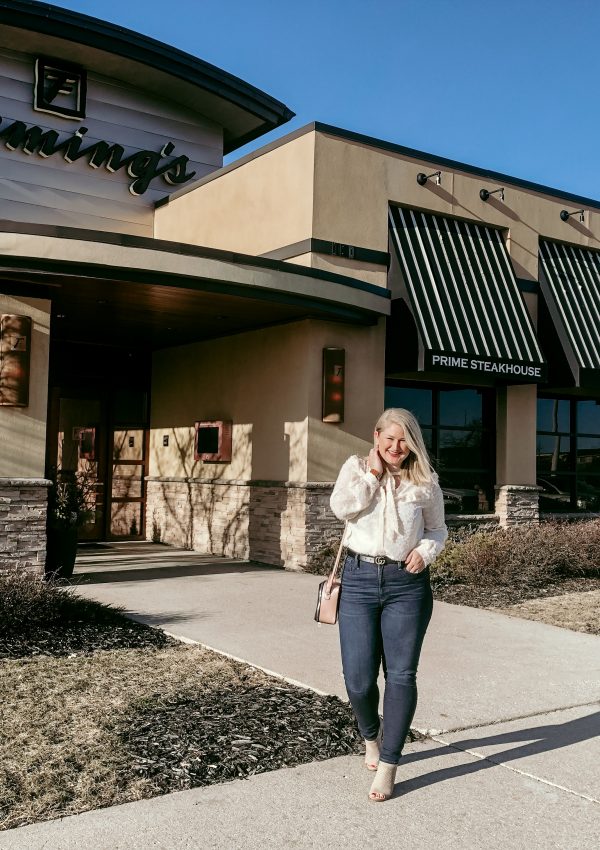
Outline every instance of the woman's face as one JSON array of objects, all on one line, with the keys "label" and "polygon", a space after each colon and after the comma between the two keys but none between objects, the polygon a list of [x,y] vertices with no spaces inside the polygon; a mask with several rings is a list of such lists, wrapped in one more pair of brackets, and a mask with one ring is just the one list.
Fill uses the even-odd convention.
[{"label": "woman's face", "polygon": [[392,467],[400,466],[405,459],[409,456],[410,452],[406,442],[404,429],[400,425],[393,423],[386,425],[379,431],[375,431],[375,443],[380,455],[385,463]]}]

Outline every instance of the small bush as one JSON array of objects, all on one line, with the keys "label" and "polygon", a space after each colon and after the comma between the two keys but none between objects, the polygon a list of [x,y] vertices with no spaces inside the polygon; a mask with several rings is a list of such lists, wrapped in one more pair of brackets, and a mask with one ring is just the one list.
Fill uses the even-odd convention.
[{"label": "small bush", "polygon": [[484,531],[461,529],[451,533],[447,546],[432,566],[432,582],[443,585],[459,583],[489,587],[499,587],[520,584],[534,588],[557,583],[566,578],[588,577],[600,578],[600,519],[576,523],[557,522],[499,528]]},{"label": "small bush", "polygon": [[36,655],[67,655],[73,653],[89,653],[97,650],[149,646],[163,646],[172,642],[164,633],[128,619],[116,608],[78,597],[72,587],[62,586],[21,570],[12,570],[0,575],[0,658],[12,658]]}]

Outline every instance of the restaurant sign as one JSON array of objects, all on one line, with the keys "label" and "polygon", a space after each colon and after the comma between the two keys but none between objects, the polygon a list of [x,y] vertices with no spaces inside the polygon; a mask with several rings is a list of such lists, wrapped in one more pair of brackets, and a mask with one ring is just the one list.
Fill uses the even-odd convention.
[{"label": "restaurant sign", "polygon": [[547,380],[545,364],[538,364],[522,363],[499,359],[476,357],[462,354],[454,355],[435,353],[428,351],[425,355],[425,368],[435,371],[441,371],[485,375],[509,381],[513,380],[531,382],[529,383],[543,382]]},{"label": "restaurant sign", "polygon": [[[28,155],[35,155],[45,158],[58,155],[67,163],[73,163],[80,159],[87,160],[87,165],[94,169],[103,168],[112,173],[122,170],[132,179],[128,190],[135,196],[142,195],[148,188],[152,180],[160,176],[170,185],[183,184],[195,176],[196,171],[188,171],[189,157],[182,155],[171,157],[176,147],[172,141],[165,142],[159,151],[145,149],[126,156],[124,147],[111,141],[99,140],[85,146],[85,137],[89,128],[81,125],[73,132],[67,135],[33,124],[27,124],[21,120],[3,119],[0,115],[0,142],[10,151],[19,150]],[[35,68],[34,97],[34,109],[72,120],[79,120],[85,116],[87,82],[84,69],[68,63],[62,63],[37,57]]]}]

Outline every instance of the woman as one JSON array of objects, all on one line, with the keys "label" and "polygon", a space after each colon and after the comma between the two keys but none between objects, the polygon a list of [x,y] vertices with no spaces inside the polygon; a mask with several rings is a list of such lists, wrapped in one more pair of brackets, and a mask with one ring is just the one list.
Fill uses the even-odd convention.
[{"label": "woman", "polygon": [[[428,566],[443,549],[447,536],[442,495],[436,475],[431,466],[420,428],[413,414],[403,409],[390,408],[384,411],[375,426],[374,445],[367,458],[351,457],[342,466],[331,497],[331,507],[337,518],[347,521],[345,540],[348,552],[343,568],[339,618],[342,663],[347,692],[366,746],[365,766],[377,771],[368,798],[381,803],[392,795],[397,766],[417,702],[416,674],[422,642],[432,613],[432,597]],[[379,695],[377,680],[381,663],[385,679],[382,730],[378,715]]]}]

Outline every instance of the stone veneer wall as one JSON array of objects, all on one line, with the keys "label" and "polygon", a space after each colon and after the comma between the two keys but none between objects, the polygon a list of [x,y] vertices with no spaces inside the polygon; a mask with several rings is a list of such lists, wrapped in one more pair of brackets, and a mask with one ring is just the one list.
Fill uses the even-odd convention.
[{"label": "stone veneer wall", "polygon": [[[147,482],[147,538],[205,553],[253,560],[294,570],[310,569],[322,562],[329,563],[342,533],[343,523],[336,519],[328,506],[333,484],[313,482],[228,481],[191,479],[149,478]],[[448,525],[475,524],[479,526],[509,525],[539,521],[538,487],[504,486],[496,490],[496,514],[472,517],[448,517]]]},{"label": "stone veneer wall", "polygon": [[0,570],[13,569],[28,570],[42,574],[44,570],[46,554],[46,524],[48,488],[51,482],[45,479],[28,479],[0,478]]},{"label": "stone veneer wall", "polygon": [[495,511],[499,518],[500,525],[505,527],[513,525],[535,523],[539,523],[539,496],[540,488],[536,486],[526,486],[506,485],[496,488],[496,500]]},{"label": "stone veneer wall", "polygon": [[253,560],[301,571],[317,560],[321,549],[332,539],[338,538],[342,528],[329,509],[329,498],[333,484],[255,481],[186,480],[150,477],[147,481],[147,538],[203,552]]}]

